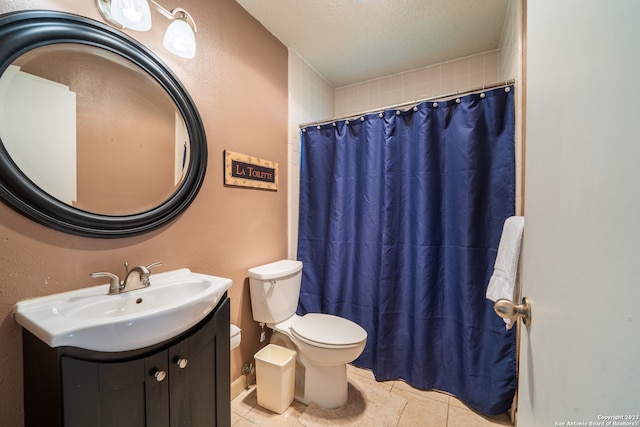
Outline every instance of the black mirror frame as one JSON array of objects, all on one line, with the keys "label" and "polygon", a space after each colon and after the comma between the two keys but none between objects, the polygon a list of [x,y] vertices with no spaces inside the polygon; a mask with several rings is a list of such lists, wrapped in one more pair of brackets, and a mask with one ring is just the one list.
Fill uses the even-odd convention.
[{"label": "black mirror frame", "polygon": [[207,145],[204,127],[195,105],[184,87],[170,69],[151,51],[127,35],[95,20],[63,12],[38,10],[10,12],[0,16],[0,75],[20,56],[30,50],[43,46],[61,43],[75,43],[101,48],[127,59],[144,70],[158,82],[171,97],[182,115],[189,135],[191,145],[189,166],[184,179],[177,191],[161,205],[141,213],[119,216],[97,214],[77,209],[54,198],[35,185],[14,163],[0,140],[0,199],[16,211],[41,224],[60,231],[86,237],[109,238],[128,237],[151,231],[165,225],[186,209],[195,198],[203,182],[207,163]]}]

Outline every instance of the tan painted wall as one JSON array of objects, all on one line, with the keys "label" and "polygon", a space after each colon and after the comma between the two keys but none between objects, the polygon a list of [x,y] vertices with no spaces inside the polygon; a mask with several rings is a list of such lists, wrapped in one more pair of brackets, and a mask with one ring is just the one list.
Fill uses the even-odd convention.
[{"label": "tan painted wall", "polygon": [[[176,143],[176,107],[171,98],[158,83],[138,69],[114,61],[95,48],[90,51],[80,50],[77,45],[72,47],[57,45],[53,49],[41,48],[22,55],[13,64],[21,66],[20,71],[62,84],[75,94],[77,123],[75,127],[77,164],[77,197],[73,206],[92,212],[115,215],[123,215],[140,212],[154,207],[171,196],[178,189],[175,183]],[[24,144],[23,148],[33,151],[29,144]]]},{"label": "tan painted wall", "polygon": [[[23,414],[21,344],[20,329],[11,316],[12,307],[18,300],[100,284],[89,277],[89,272],[101,270],[121,272],[124,260],[134,265],[162,260],[163,264],[156,272],[186,267],[199,272],[229,277],[235,282],[229,293],[232,302],[231,320],[242,328],[243,345],[232,353],[231,378],[239,377],[242,363],[251,360],[258,347],[259,331],[251,316],[246,268],[287,257],[287,49],[232,0],[197,1],[181,0],[178,4],[162,1],[166,7],[183,7],[192,14],[198,26],[196,59],[186,60],[170,55],[162,46],[162,34],[168,22],[154,11],[154,27],[147,33],[128,33],[159,55],[183,82],[199,109],[208,138],[209,160],[206,178],[198,197],[185,213],[165,228],[139,237],[110,240],[77,237],[44,228],[0,203],[0,420],[2,425],[21,426]],[[280,186],[277,192],[223,187],[222,155],[226,149],[275,161],[280,164]],[[62,0],[3,0],[0,4],[0,13],[23,9],[51,9],[62,10],[101,20],[94,1],[73,2]]]}]

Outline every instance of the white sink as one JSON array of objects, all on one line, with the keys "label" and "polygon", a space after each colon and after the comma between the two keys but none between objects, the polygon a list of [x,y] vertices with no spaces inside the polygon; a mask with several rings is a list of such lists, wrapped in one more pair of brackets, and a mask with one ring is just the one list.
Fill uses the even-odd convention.
[{"label": "white sink", "polygon": [[16,304],[14,311],[15,319],[18,323],[51,347],[70,346],[99,351],[113,352],[137,349],[158,343],[171,338],[192,327],[209,314],[232,284],[231,279],[195,273],[186,268],[167,272],[150,275],[150,287],[108,296],[108,284],[22,301]]}]

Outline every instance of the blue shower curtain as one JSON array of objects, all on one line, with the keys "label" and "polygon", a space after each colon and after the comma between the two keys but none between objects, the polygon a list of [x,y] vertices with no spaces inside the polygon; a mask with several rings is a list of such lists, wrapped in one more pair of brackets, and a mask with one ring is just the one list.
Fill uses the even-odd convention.
[{"label": "blue shower curtain", "polygon": [[504,220],[515,212],[514,104],[512,86],[443,102],[425,102],[406,112],[389,111],[367,115],[361,119],[308,127],[301,134],[301,160],[298,258],[304,265],[298,313],[321,312],[345,317],[367,329],[368,341],[363,353],[353,364],[372,370],[377,380],[401,379],[420,389],[435,389],[451,393],[475,410],[492,416],[509,410],[516,388],[515,328],[507,331],[484,294],[492,272]]}]

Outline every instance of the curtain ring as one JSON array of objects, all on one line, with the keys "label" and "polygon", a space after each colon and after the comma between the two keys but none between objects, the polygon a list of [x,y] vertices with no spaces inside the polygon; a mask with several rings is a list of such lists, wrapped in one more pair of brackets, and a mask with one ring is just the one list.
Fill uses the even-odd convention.
[{"label": "curtain ring", "polygon": [[345,125],[349,125],[349,120],[345,120]]},{"label": "curtain ring", "polygon": [[439,107],[438,106],[438,103],[437,102],[433,102],[432,106],[435,108]]},{"label": "curtain ring", "polygon": [[317,125],[317,129],[320,130],[321,128],[321,126],[319,125]]},{"label": "curtain ring", "polygon": [[361,116],[360,119],[361,122],[364,122],[365,119],[364,116]]},{"label": "curtain ring", "polygon": [[504,89],[506,93],[508,93],[512,90],[511,89],[508,85],[507,87],[504,88],[506,89]]},{"label": "curtain ring", "polygon": [[383,118],[384,116],[384,115],[381,111],[379,114],[379,118]]},{"label": "curtain ring", "polygon": [[334,127],[338,126],[337,125],[336,122],[333,122],[332,125]]},{"label": "curtain ring", "polygon": [[455,102],[457,103],[455,104],[460,104],[461,103],[461,99],[460,98],[456,98]]},{"label": "curtain ring", "polygon": [[304,133],[306,133],[307,129],[306,131],[306,128],[303,128],[302,131]]},{"label": "curtain ring", "polygon": [[396,110],[396,114],[398,117],[401,113],[401,111],[400,110]]},{"label": "curtain ring", "polygon": [[487,96],[486,95],[485,93],[480,93],[480,98],[483,99]]}]

